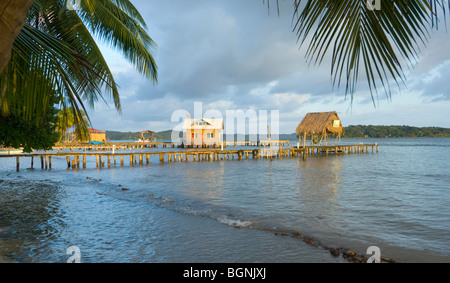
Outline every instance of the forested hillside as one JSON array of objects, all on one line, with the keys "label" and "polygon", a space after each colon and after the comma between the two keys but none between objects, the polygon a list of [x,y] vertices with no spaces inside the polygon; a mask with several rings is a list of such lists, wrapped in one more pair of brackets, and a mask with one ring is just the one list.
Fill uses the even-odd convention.
[{"label": "forested hillside", "polygon": [[345,138],[354,138],[367,137],[374,138],[397,137],[450,137],[450,129],[446,128],[432,127],[426,127],[418,128],[420,127],[402,126],[375,126],[356,125],[352,126],[345,127]]},{"label": "forested hillside", "polygon": [[[345,127],[345,133],[344,138],[369,138],[404,137],[450,137],[450,129],[437,127],[422,127],[400,126],[380,126],[366,125],[353,125],[351,126]],[[127,132],[107,131],[106,134],[108,140],[138,140],[140,137],[138,132]],[[172,131],[170,130],[155,133],[154,137],[158,140],[171,140]],[[291,134],[279,134],[279,140],[294,140],[297,138],[295,133]],[[150,137],[146,134],[145,139]]]}]

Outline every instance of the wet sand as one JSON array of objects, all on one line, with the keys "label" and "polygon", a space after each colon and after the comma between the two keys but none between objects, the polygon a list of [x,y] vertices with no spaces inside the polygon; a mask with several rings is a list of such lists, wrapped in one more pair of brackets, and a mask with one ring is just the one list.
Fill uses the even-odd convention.
[{"label": "wet sand", "polygon": [[[0,263],[13,263],[14,261],[9,258],[6,257],[0,254]],[[2,243],[0,239],[0,251],[4,250],[2,248]],[[3,229],[0,226],[0,235]]]},{"label": "wet sand", "polygon": [[13,261],[7,258],[3,257],[0,255],[0,263],[13,263]]}]

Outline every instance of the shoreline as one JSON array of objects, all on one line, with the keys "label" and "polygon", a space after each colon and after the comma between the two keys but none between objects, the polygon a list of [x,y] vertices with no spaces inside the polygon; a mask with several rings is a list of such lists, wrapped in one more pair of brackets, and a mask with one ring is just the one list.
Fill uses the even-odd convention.
[{"label": "shoreline", "polygon": [[[5,256],[0,253],[0,263],[13,263],[15,262],[11,259]],[[0,238],[0,252],[1,252],[3,247],[2,245],[2,241]],[[0,233],[1,233],[3,229],[1,227],[0,229]]]},{"label": "shoreline", "polygon": [[14,261],[0,255],[0,263],[14,263]]},{"label": "shoreline", "polygon": [[[8,257],[3,255],[0,253],[0,264],[3,263],[14,263],[16,262],[12,259]],[[0,241],[0,252],[2,251],[2,245]]]},{"label": "shoreline", "polygon": [[[274,234],[277,236],[289,236],[293,238],[297,238],[301,240],[307,244],[319,249],[321,249],[329,251],[332,257],[341,257],[345,259],[350,263],[366,263],[370,259],[367,255],[357,252],[348,248],[341,247],[337,248],[331,247],[323,244],[319,241],[311,237],[307,236],[300,232],[296,231],[294,232],[275,232]],[[397,261],[391,258],[380,257],[379,259],[380,263],[397,263]]]}]

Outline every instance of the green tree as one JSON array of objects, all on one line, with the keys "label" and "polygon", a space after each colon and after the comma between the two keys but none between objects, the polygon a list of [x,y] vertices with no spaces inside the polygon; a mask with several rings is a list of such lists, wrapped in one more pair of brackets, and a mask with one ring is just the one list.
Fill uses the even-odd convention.
[{"label": "green tree", "polygon": [[70,129],[74,128],[78,140],[87,140],[89,136],[89,131],[88,127],[89,123],[87,115],[82,109],[81,114],[83,118],[82,123],[76,124],[73,114],[73,109],[66,108],[57,111],[56,115],[57,117],[56,130],[59,134],[60,137],[58,142],[62,142],[63,137],[67,143],[70,138]]},{"label": "green tree", "polygon": [[46,120],[51,93],[55,96],[59,109],[68,109],[72,112],[75,124],[83,125],[83,109],[86,113],[85,104],[92,106],[100,99],[104,99],[103,92],[112,97],[116,110],[121,111],[118,87],[110,70],[94,38],[102,40],[118,50],[134,65],[136,69],[155,83],[157,82],[157,67],[152,54],[156,45],[147,33],[145,21],[129,0],[82,0],[78,10],[68,9],[66,0],[35,0],[28,11],[25,24],[12,45],[11,58],[8,64],[0,75],[0,99],[1,115],[5,117],[11,115],[27,122],[33,121],[38,126]]},{"label": "green tree", "polygon": [[24,148],[24,152],[32,152],[33,149],[47,150],[51,150],[53,146],[59,139],[59,133],[56,132],[57,118],[56,114],[57,110],[55,106],[56,99],[54,98],[49,100],[47,107],[48,110],[42,122],[37,126],[34,119],[27,121],[23,119],[23,117],[12,114],[6,117],[0,115],[0,146],[18,148]]}]

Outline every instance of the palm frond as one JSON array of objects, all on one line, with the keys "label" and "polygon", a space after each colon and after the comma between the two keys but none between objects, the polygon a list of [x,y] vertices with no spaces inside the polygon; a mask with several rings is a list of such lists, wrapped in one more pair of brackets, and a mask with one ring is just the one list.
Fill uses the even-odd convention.
[{"label": "palm frond", "polygon": [[444,1],[440,0],[381,0],[381,10],[368,10],[367,0],[293,0],[294,8],[294,30],[297,34],[301,46],[309,40],[306,57],[310,63],[319,64],[323,62],[325,55],[331,52],[331,67],[332,85],[339,87],[345,80],[345,95],[349,94],[353,98],[360,76],[364,75],[370,90],[374,104],[380,84],[389,99],[391,95],[391,82],[399,85],[405,82],[405,65],[410,66],[417,60],[421,45],[427,42],[430,30],[438,27],[439,22],[438,13],[438,6],[445,11]]},{"label": "palm frond", "polygon": [[72,104],[77,104],[77,108],[84,108],[80,94],[93,89],[100,94],[100,90],[90,78],[97,74],[93,65],[64,42],[55,38],[44,32],[27,25],[26,24],[13,45],[12,58],[7,68],[0,76],[0,85],[4,91],[3,114],[7,114],[12,109],[30,120],[32,116],[43,117],[51,95],[56,95],[60,101],[65,101],[68,97]]},{"label": "palm frond", "polygon": [[145,30],[146,25],[142,17],[129,0],[83,0],[80,11],[72,11],[67,9],[65,0],[36,0],[29,11],[27,23],[15,41],[12,52],[12,59],[6,69],[0,76],[0,98],[1,114],[6,115],[12,111],[30,120],[33,116],[38,124],[44,117],[50,97],[56,96],[63,112],[69,108],[74,117],[74,123],[82,129],[86,102],[92,107],[99,99],[103,99],[103,89],[112,96],[116,109],[121,110],[118,86],[94,38],[98,36],[123,53],[128,60],[135,65],[138,70],[157,83],[157,67],[152,55],[156,45]]},{"label": "palm frond", "polygon": [[[124,2],[130,2],[125,0],[117,1],[108,1],[86,0],[81,2],[81,11],[79,11],[79,15],[93,33],[104,41],[109,42],[111,47],[116,48],[121,51],[128,60],[135,66],[138,71],[148,77],[155,83],[157,83],[157,65],[152,55],[156,48],[156,44],[151,38],[140,23],[140,18],[136,19],[125,12],[132,9],[132,4],[128,3],[129,8],[125,11],[120,8],[124,6]],[[120,3],[119,7],[114,3]]]}]

